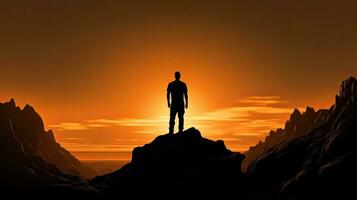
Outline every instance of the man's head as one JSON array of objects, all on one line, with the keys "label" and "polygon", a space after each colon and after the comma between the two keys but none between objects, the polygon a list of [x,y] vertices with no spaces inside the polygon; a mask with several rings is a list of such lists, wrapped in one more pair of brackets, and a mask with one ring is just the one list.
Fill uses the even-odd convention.
[{"label": "man's head", "polygon": [[176,80],[180,80],[181,75],[179,71],[178,71],[176,72],[175,73],[175,78]]}]

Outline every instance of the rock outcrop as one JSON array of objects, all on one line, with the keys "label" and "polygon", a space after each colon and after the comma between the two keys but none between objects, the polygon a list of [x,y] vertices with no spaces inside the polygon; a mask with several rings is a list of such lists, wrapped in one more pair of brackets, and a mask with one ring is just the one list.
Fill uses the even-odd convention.
[{"label": "rock outcrop", "polygon": [[[25,153],[36,155],[49,163],[58,167],[62,171],[68,174],[85,178],[91,178],[96,176],[96,172],[89,167],[83,164],[59,144],[56,141],[52,131],[45,131],[43,121],[39,114],[34,109],[31,105],[27,105],[22,109],[16,106],[15,102],[12,98],[9,102],[0,104],[0,123],[4,125],[4,130],[6,130],[9,122],[11,122],[12,129],[18,141],[21,143]],[[1,150],[6,152],[7,148],[11,146],[11,143],[6,146],[0,147]]]},{"label": "rock outcrop", "polygon": [[[237,187],[245,187],[239,183],[244,183],[244,175],[240,170],[240,165],[244,157],[242,154],[232,152],[225,147],[223,141],[213,141],[203,138],[198,130],[191,128],[183,132],[173,135],[168,134],[159,136],[152,142],[143,146],[134,149],[131,162],[116,172],[93,179],[91,183],[102,189],[104,193],[108,195],[119,192],[124,193],[130,191],[142,191],[155,192],[160,187],[161,194],[180,191],[177,195],[205,193],[200,189],[211,190],[211,194],[225,191]],[[154,195],[160,196],[160,192]],[[235,184],[231,185],[232,181]]]},{"label": "rock outcrop", "polygon": [[[3,196],[11,195],[12,198],[18,198],[24,196],[35,196],[42,197],[52,193],[56,193],[56,197],[80,195],[97,195],[97,191],[84,180],[79,177],[70,175],[63,172],[57,167],[47,162],[39,156],[28,150],[31,144],[30,142],[23,142],[15,131],[13,122],[10,117],[6,119],[3,115],[0,118],[0,191]],[[2,109],[4,105],[0,105],[0,109]]]},{"label": "rock outcrop", "polygon": [[291,115],[289,120],[285,124],[285,126],[282,130],[281,128],[274,131],[270,131],[269,135],[265,138],[264,142],[260,142],[256,145],[249,148],[249,150],[244,153],[245,157],[242,164],[242,170],[246,171],[251,161],[257,158],[263,153],[267,151],[271,148],[281,143],[286,142],[291,140],[305,135],[309,133],[313,129],[319,126],[325,122],[329,110],[323,109],[316,111],[312,107],[307,107],[305,112],[301,113],[298,109],[295,109]]},{"label": "rock outcrop", "polygon": [[291,199],[332,198],[355,198],[355,191],[353,182],[357,179],[357,122],[357,83],[356,79],[351,77],[343,82],[341,86],[334,105],[329,109],[320,125],[314,127],[303,136],[281,143],[276,146],[271,148],[263,153],[249,165],[247,172],[249,177],[257,183],[261,189],[261,194],[269,194],[271,198]]}]

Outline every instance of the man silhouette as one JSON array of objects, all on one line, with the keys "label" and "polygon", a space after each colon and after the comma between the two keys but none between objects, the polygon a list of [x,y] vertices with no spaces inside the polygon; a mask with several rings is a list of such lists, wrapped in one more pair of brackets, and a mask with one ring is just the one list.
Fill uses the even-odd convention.
[{"label": "man silhouette", "polygon": [[[180,82],[181,75],[179,71],[175,72],[175,81],[173,81],[168,84],[167,91],[167,98],[168,106],[170,109],[169,134],[173,134],[174,130],[175,120],[176,114],[178,114],[179,122],[179,132],[182,132],[184,127],[184,118],[183,118],[185,111],[188,107],[188,102],[187,87],[185,83],[181,81]],[[170,93],[171,95],[171,104],[170,101]]]}]

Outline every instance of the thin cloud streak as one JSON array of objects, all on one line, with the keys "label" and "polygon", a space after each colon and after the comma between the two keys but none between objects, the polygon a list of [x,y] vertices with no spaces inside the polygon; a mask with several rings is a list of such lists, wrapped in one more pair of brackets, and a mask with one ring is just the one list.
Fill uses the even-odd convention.
[{"label": "thin cloud streak", "polygon": [[88,128],[89,127],[85,124],[76,122],[64,122],[59,124],[53,125],[48,126],[51,128],[53,128],[57,130],[76,130],[78,131],[83,130],[87,130]]},{"label": "thin cloud streak", "polygon": [[133,145],[127,144],[129,145],[115,144],[103,144],[99,145],[95,144],[84,144],[78,143],[64,142],[60,144],[69,149],[72,151],[86,151],[105,152],[131,152],[133,149]]},{"label": "thin cloud streak", "polygon": [[246,97],[248,98],[241,99],[236,102],[241,103],[243,103],[256,105],[260,105],[264,106],[268,105],[279,104],[287,103],[287,101],[286,100],[282,100],[280,96],[252,96],[250,97]]}]

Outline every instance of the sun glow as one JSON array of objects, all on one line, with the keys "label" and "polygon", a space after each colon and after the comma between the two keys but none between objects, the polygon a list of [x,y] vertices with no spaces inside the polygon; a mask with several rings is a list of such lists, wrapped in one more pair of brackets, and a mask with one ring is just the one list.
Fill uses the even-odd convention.
[{"label": "sun glow", "polygon": [[[245,151],[252,145],[263,139],[269,131],[283,126],[286,119],[293,109],[283,104],[287,101],[274,97],[275,101],[272,102],[270,97],[249,97],[238,100],[236,105],[231,107],[221,108],[204,112],[199,112],[194,109],[190,110],[191,107],[195,107],[197,104],[194,98],[192,98],[189,109],[185,112],[185,128],[194,127],[200,130],[204,137],[224,140],[229,148],[236,151]],[[162,112],[158,112],[156,116],[137,118],[108,118],[92,119],[81,122],[67,122],[56,125],[49,126],[61,132],[66,131],[80,131],[107,132],[111,129],[117,131],[126,129],[132,136],[128,138],[118,138],[114,139],[110,136],[104,144],[92,144],[87,140],[79,138],[63,138],[62,144],[67,148],[76,152],[90,151],[105,152],[119,151],[124,152],[128,152],[136,146],[140,146],[150,141],[159,134],[164,134],[168,132],[169,110],[166,106]],[[177,123],[175,128],[177,129]]]}]

